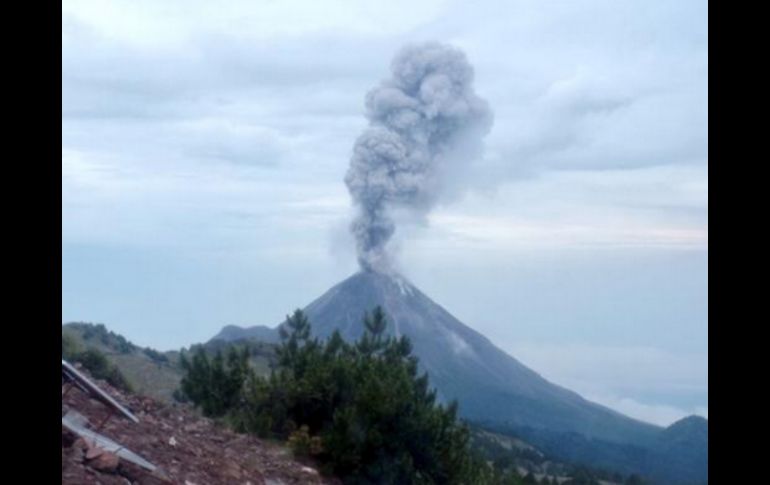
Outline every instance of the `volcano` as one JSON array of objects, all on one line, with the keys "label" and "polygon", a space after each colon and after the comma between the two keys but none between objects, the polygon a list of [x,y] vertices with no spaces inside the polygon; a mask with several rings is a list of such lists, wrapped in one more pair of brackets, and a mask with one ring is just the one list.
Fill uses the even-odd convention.
[{"label": "volcano", "polygon": [[[445,402],[457,400],[461,417],[480,426],[515,434],[566,462],[586,464],[627,473],[639,473],[664,483],[700,483],[708,480],[708,422],[701,418],[688,420],[691,426],[672,426],[665,428],[639,421],[587,400],[576,393],[548,381],[496,346],[485,337],[457,319],[400,275],[364,270],[339,283],[304,308],[315,336],[326,339],[337,329],[348,342],[358,339],[364,333],[363,316],[378,305],[382,307],[388,319],[387,334],[409,337],[422,370],[426,372],[440,399]],[[246,328],[230,325],[211,340],[235,341],[246,338],[278,343],[278,327],[257,326]],[[689,429],[683,438],[679,428]]]},{"label": "volcano", "polygon": [[[514,427],[523,427],[560,432],[575,432],[589,439],[599,439],[611,442],[645,444],[653,441],[663,428],[638,421],[587,400],[573,392],[548,381],[497,347],[485,337],[457,319],[400,275],[368,271],[361,271],[341,282],[304,308],[316,337],[327,338],[337,329],[347,341],[357,340],[363,333],[363,314],[381,305],[388,319],[387,333],[396,336],[407,335],[413,344],[413,351],[442,401],[458,400],[460,414],[468,420],[501,423]],[[231,341],[248,338],[277,342],[277,328],[261,326],[246,328],[227,326],[214,338]]]}]

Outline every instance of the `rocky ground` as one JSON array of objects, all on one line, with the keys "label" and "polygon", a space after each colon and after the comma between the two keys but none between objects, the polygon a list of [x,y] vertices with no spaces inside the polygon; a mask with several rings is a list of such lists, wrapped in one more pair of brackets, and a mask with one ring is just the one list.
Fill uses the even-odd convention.
[{"label": "rocky ground", "polygon": [[[137,424],[117,415],[112,416],[98,432],[138,454],[158,467],[156,473],[151,473],[110,453],[88,446],[87,442],[62,427],[62,484],[171,484],[192,485],[245,484],[257,485],[308,484],[338,484],[336,480],[322,477],[313,466],[296,461],[286,448],[246,435],[235,433],[202,416],[189,406],[178,404],[165,404],[150,398],[121,392],[103,381],[93,380],[96,384],[135,414],[141,421]],[[79,389],[73,387],[62,399],[63,414],[70,408],[85,416],[94,429],[107,416],[108,410],[104,405],[91,399]]]}]

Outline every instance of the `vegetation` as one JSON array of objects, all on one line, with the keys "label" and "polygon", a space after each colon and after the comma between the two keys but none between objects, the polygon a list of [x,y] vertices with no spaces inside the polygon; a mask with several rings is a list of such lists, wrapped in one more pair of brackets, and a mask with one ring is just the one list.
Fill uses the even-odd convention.
[{"label": "vegetation", "polygon": [[[111,366],[119,370],[127,386],[140,393],[168,402],[172,400],[172,393],[179,385],[182,375],[182,371],[178,364],[178,352],[168,352],[162,353],[149,349],[144,349],[130,342],[124,337],[109,330],[102,324],[95,324],[80,322],[62,324],[62,356],[91,350],[102,354]],[[77,360],[70,357],[71,362]]]},{"label": "vegetation", "polygon": [[81,351],[79,347],[71,337],[64,334],[62,336],[62,358],[68,361],[80,363],[83,367],[89,371],[94,378],[105,380],[114,387],[127,391],[133,391],[132,387],[117,367],[111,364],[103,353],[93,348],[89,348]]},{"label": "vegetation", "polygon": [[[561,464],[555,468],[556,474],[570,477],[570,481],[564,482],[570,484],[588,484],[602,481],[614,483],[646,483],[643,478],[633,471],[643,467],[646,460],[650,459],[650,451],[634,445],[613,443],[595,439],[591,440],[579,434],[570,432],[560,432],[504,425],[499,423],[476,423],[477,428],[485,432],[522,439],[546,454],[539,460],[530,453],[515,450],[511,453],[488,441],[481,440],[479,444],[485,456],[493,460],[507,460],[507,455],[512,458],[511,462],[539,467],[547,455],[549,461],[556,461]],[[686,483],[696,483],[696,480],[681,480]],[[662,460],[658,459],[658,467],[662,465]]]},{"label": "vegetation", "polygon": [[179,401],[183,402],[187,399],[180,388],[182,378],[185,372],[181,364],[181,356],[184,352],[189,358],[200,349],[206,353],[210,361],[219,350],[226,356],[232,346],[239,348],[248,347],[249,365],[257,374],[267,376],[276,359],[275,352],[275,345],[257,341],[246,341],[235,343],[216,341],[191,346],[189,350],[175,351],[161,351],[146,347],[137,346],[120,335],[108,330],[104,325],[80,322],[73,322],[62,325],[62,340],[63,352],[80,352],[86,349],[93,349],[103,354],[111,364],[118,368],[136,392],[167,402]]},{"label": "vegetation", "polygon": [[132,352],[136,347],[125,339],[123,336],[107,330],[103,324],[97,324],[93,325],[83,324],[83,338],[86,340],[95,340],[100,342],[101,344],[113,349],[120,353],[125,354]]},{"label": "vegetation", "polygon": [[146,347],[141,351],[146,355],[152,360],[157,363],[169,363],[169,359],[167,355],[163,353],[148,347]]},{"label": "vegetation", "polygon": [[[611,483],[644,484],[638,475],[627,476],[577,464],[582,457],[559,455],[561,441],[575,438],[570,435],[551,436],[478,423],[466,428],[456,417],[456,405],[439,406],[429,389],[427,376],[417,374],[417,363],[408,340],[383,337],[387,322],[381,309],[364,318],[365,335],[356,343],[345,343],[337,333],[324,343],[311,338],[310,323],[299,310],[283,325],[281,346],[255,341],[224,342],[214,341],[177,352],[162,352],[137,346],[100,325],[77,323],[62,326],[62,357],[82,364],[96,377],[127,390],[134,381],[140,393],[162,389],[167,398],[195,404],[208,416],[222,419],[239,430],[286,442],[296,455],[314,458],[328,472],[341,477],[348,483],[468,483],[512,485],[560,483],[582,484]],[[678,444],[683,433],[672,433],[671,441]]]},{"label": "vegetation", "polygon": [[[579,485],[596,485],[602,483],[627,484],[637,484],[641,485],[649,483],[637,474],[624,475],[619,472],[587,465],[574,461],[566,461],[549,452],[545,453],[539,449],[532,446],[532,440],[523,441],[518,433],[489,428],[489,426],[472,422],[472,444],[479,454],[494,466],[498,479],[497,483],[515,484],[526,483],[536,483],[547,484],[551,482],[559,483],[556,477],[560,477],[562,484]],[[523,469],[524,477],[520,476]]]},{"label": "vegetation", "polygon": [[190,361],[184,352],[180,357],[180,364],[186,373],[181,382],[181,395],[188,399],[201,408],[206,416],[217,417],[222,416],[228,411],[234,409],[241,394],[241,390],[249,370],[248,361],[249,356],[248,348],[244,347],[240,352],[234,347],[230,348],[226,361],[221,350],[217,351],[214,357],[210,360],[203,348],[199,347]]},{"label": "vegetation", "polygon": [[287,441],[297,454],[314,456],[327,472],[335,474],[347,483],[431,483],[464,484],[491,483],[495,480],[492,469],[471,452],[469,429],[458,421],[456,402],[446,406],[437,404],[435,391],[430,390],[427,375],[418,375],[417,362],[407,338],[384,337],[387,321],[381,308],[364,317],[365,335],[358,341],[349,345],[336,332],[325,343],[311,337],[310,324],[301,311],[296,311],[281,329],[282,342],[278,349],[278,367],[267,377],[261,377],[243,364],[248,356],[230,352],[226,359],[219,352],[211,361],[202,350],[183,360],[187,373],[181,384],[184,394],[210,416],[225,416],[237,429]]}]

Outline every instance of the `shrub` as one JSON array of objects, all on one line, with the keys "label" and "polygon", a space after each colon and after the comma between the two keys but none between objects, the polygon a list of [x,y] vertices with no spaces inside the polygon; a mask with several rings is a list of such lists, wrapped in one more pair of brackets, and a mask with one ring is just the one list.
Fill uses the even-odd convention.
[{"label": "shrub", "polygon": [[92,347],[84,351],[72,354],[69,360],[80,363],[83,367],[89,371],[94,378],[104,380],[115,387],[129,392],[133,392],[133,388],[117,367],[111,364],[105,355]]}]

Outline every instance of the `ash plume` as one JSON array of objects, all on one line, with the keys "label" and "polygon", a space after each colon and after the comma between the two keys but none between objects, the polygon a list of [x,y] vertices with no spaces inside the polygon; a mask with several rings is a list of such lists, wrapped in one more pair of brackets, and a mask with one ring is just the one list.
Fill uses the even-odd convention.
[{"label": "ash plume", "polygon": [[491,128],[492,114],[486,102],[473,92],[473,69],[463,52],[453,47],[435,42],[404,47],[395,57],[391,65],[391,76],[366,95],[366,115],[370,124],[356,141],[345,181],[358,212],[351,226],[357,245],[358,259],[361,269],[386,272],[391,266],[386,247],[396,228],[393,210],[404,210],[414,216],[423,217],[444,197],[457,188],[460,171],[480,155],[482,138]]}]

